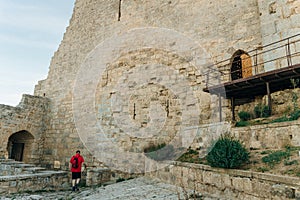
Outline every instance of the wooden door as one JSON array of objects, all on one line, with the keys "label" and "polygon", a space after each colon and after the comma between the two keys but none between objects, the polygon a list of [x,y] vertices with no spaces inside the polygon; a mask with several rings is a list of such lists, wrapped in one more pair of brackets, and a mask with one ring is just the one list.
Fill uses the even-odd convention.
[{"label": "wooden door", "polygon": [[253,75],[252,72],[252,64],[250,56],[246,54],[242,54],[241,56],[242,68],[242,77],[245,78],[249,77]]}]

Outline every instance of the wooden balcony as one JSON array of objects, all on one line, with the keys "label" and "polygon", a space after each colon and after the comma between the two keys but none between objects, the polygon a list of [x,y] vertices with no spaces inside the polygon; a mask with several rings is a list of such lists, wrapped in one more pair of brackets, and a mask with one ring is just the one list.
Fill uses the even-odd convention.
[{"label": "wooden balcony", "polygon": [[[272,109],[271,97],[270,93],[295,87],[290,80],[300,78],[300,34],[298,34],[293,36],[255,49],[249,52],[240,51],[230,59],[225,60],[209,67],[206,73],[206,87],[202,90],[219,96],[220,120],[222,119],[221,110],[221,97],[228,99],[231,99],[233,120],[234,120],[234,106],[247,102],[257,96],[264,95],[268,95],[268,106]],[[270,68],[269,71],[265,69]]]}]

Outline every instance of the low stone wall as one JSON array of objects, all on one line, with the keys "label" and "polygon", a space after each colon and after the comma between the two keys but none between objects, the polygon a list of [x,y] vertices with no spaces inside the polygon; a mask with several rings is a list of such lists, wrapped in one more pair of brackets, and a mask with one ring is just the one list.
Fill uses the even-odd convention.
[{"label": "low stone wall", "polygon": [[234,136],[244,143],[247,148],[264,149],[278,149],[283,148],[288,145],[296,146],[300,146],[300,120],[296,120],[296,121],[267,124],[244,127],[235,128],[231,128],[231,132],[235,135]]},{"label": "low stone wall", "polygon": [[275,175],[241,170],[231,170],[212,168],[205,165],[186,163],[172,162],[169,166],[162,170],[145,174],[153,178],[157,178],[168,183],[175,185],[184,190],[194,190],[202,194],[234,200],[235,199],[249,199],[253,200],[264,199],[300,199],[300,178]]},{"label": "low stone wall", "polygon": [[25,174],[9,176],[0,176],[0,195],[4,194],[21,192],[32,191],[30,192],[45,190],[49,191],[50,190],[64,190],[70,188],[70,182],[68,177],[68,173],[63,171],[51,172],[44,171],[36,174]]},{"label": "low stone wall", "polygon": [[108,168],[89,168],[87,169],[86,184],[88,186],[96,186],[118,182],[118,180],[126,180],[143,176],[145,174],[132,174],[120,171],[114,171]]},{"label": "low stone wall", "polygon": [[95,186],[100,185],[107,182],[111,181],[111,177],[112,173],[110,169],[104,168],[92,168],[87,170],[86,185],[89,186]]},{"label": "low stone wall", "polygon": [[218,139],[219,136],[225,133],[230,132],[245,145],[246,148],[263,149],[278,149],[283,148],[288,145],[295,146],[300,146],[300,119],[295,121],[281,122],[268,124],[256,125],[244,127],[234,127],[229,123],[225,122],[221,123],[217,123],[205,125],[198,126],[197,134],[192,144],[191,143],[191,148],[195,149],[200,148],[200,154],[204,156],[210,148],[213,141]]}]

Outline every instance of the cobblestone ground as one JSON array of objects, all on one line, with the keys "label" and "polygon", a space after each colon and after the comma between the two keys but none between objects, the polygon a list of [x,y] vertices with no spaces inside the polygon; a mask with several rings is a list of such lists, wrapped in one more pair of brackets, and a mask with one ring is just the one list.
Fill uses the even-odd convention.
[{"label": "cobblestone ground", "polygon": [[[9,195],[5,197],[0,197],[0,200],[10,200],[14,199],[27,200],[47,200],[52,199],[59,200],[77,200],[81,199],[86,200],[115,200],[119,199],[126,200],[146,200],[150,199],[161,200],[171,200],[186,199],[186,192],[179,188],[175,186],[163,183],[157,180],[150,179],[145,177],[140,177],[142,178],[133,179],[111,185],[103,186],[96,188],[81,188],[81,190],[77,192],[66,191],[52,192],[46,192],[31,194],[17,194]],[[205,197],[199,195],[196,199],[207,200],[217,200],[217,198]]]}]

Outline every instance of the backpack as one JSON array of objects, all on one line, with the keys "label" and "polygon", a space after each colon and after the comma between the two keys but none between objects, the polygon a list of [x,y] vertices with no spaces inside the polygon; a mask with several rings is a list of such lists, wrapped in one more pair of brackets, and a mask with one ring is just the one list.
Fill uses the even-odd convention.
[{"label": "backpack", "polygon": [[76,168],[75,169],[79,167],[78,162],[78,158],[76,157],[74,157],[74,159],[72,163],[72,168]]}]

